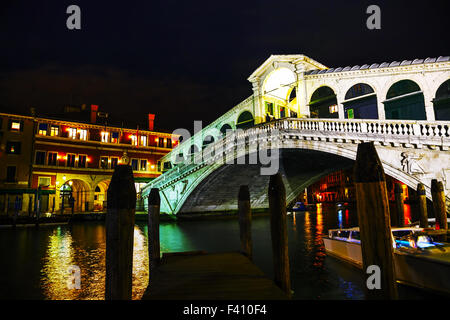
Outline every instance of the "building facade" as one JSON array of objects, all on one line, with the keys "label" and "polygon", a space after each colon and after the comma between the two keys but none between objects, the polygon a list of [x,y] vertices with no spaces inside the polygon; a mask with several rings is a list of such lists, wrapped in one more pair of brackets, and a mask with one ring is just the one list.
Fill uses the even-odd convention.
[{"label": "building facade", "polygon": [[41,213],[70,213],[72,201],[75,212],[86,212],[105,211],[107,204],[107,190],[115,167],[120,164],[128,164],[132,166],[137,195],[137,211],[143,207],[140,191],[142,186],[161,174],[163,169],[159,159],[170,151],[177,141],[172,141],[172,134],[153,131],[154,114],[148,114],[148,126],[145,130],[138,128],[130,128],[101,124],[97,121],[98,107],[93,104],[90,109],[90,121],[71,121],[46,117],[24,116],[5,113],[0,113],[1,123],[0,185],[0,209],[2,214],[10,214],[16,210],[23,214],[32,214],[37,211]]}]

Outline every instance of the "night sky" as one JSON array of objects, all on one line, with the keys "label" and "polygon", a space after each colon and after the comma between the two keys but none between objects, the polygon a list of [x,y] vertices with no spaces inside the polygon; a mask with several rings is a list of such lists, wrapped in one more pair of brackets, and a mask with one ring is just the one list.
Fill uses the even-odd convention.
[{"label": "night sky", "polygon": [[[330,67],[387,62],[399,60],[450,55],[448,34],[450,23],[447,1],[275,1],[177,1],[167,0],[159,2],[141,1],[61,1],[2,1],[0,10],[0,110],[16,110],[23,113],[33,106],[41,113],[50,113],[67,105],[98,104],[100,109],[132,122],[137,119],[145,119],[148,112],[156,114],[155,129],[171,132],[178,127],[192,129],[194,120],[201,120],[206,125],[253,93],[247,77],[272,54],[304,54]],[[68,30],[66,9],[71,3],[81,7],[81,30]],[[381,30],[368,30],[366,9],[372,3],[381,7]]]}]

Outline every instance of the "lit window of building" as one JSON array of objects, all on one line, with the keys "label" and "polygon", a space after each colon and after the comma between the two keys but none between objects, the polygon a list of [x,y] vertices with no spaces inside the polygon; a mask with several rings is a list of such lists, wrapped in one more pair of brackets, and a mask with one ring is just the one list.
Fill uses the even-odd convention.
[{"label": "lit window of building", "polygon": [[84,168],[86,167],[86,163],[87,157],[86,155],[79,155],[78,160],[78,167],[80,168]]},{"label": "lit window of building", "polygon": [[19,142],[14,142],[8,141],[6,144],[6,153],[9,154],[20,154],[21,152],[21,143]]},{"label": "lit window of building", "polygon": [[38,180],[38,186],[46,187],[50,186],[51,182],[51,177],[39,177]]},{"label": "lit window of building", "polygon": [[82,140],[87,140],[87,130],[85,129],[78,129],[77,131],[79,139]]},{"label": "lit window of building", "polygon": [[75,128],[69,128],[67,129],[68,133],[68,137],[73,139],[77,139],[76,138],[77,129]]},{"label": "lit window of building", "polygon": [[58,136],[59,134],[59,126],[51,126],[50,131],[50,136]]},{"label": "lit window of building", "polygon": [[57,165],[57,161],[58,157],[57,152],[49,152],[48,155],[48,165],[55,166]]},{"label": "lit window of building", "polygon": [[111,138],[111,142],[114,143],[118,143],[119,141],[119,132],[112,132]]},{"label": "lit window of building", "polygon": [[143,146],[147,146],[147,136],[140,136],[140,145]]},{"label": "lit window of building", "polygon": [[146,171],[147,169],[147,160],[143,159],[141,159],[140,164],[140,170],[142,171]]},{"label": "lit window of building", "polygon": [[11,121],[10,130],[13,131],[20,131],[21,129],[21,122],[19,121]]},{"label": "lit window of building", "polygon": [[167,139],[167,142],[166,147],[168,148],[172,148],[172,139]]},{"label": "lit window of building", "polygon": [[137,146],[137,137],[136,135],[132,135],[130,136],[131,142],[131,144]]},{"label": "lit window of building", "polygon": [[109,161],[108,157],[100,157],[100,167],[103,169],[108,169],[108,159]]},{"label": "lit window of building", "polygon": [[101,131],[101,142],[109,142],[109,132],[107,132],[103,131],[102,133]]},{"label": "lit window of building", "polygon": [[45,123],[41,123],[40,125],[39,123],[39,127],[38,134],[41,135],[47,135],[47,133],[48,125]]},{"label": "lit window of building", "polygon": [[158,140],[158,147],[164,147],[164,139],[160,138]]}]

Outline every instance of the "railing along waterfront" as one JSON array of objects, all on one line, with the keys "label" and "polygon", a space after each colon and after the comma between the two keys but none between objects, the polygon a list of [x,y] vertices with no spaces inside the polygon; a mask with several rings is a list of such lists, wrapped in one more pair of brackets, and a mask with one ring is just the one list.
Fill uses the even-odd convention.
[{"label": "railing along waterfront", "polygon": [[[299,139],[344,143],[357,143],[361,141],[372,141],[386,145],[412,147],[422,148],[424,146],[446,150],[450,147],[450,121],[438,121],[382,120],[348,119],[343,120],[335,119],[311,119],[286,118],[268,122],[262,123],[245,130],[237,130],[230,133],[213,143],[208,145],[201,151],[192,156],[184,162],[180,163],[150,183],[150,185],[160,187],[175,179],[186,175],[217,160],[222,159],[235,150],[237,146],[246,145],[257,142],[261,133],[273,139],[269,134],[273,131],[278,131],[278,138],[285,136],[293,136]],[[220,150],[220,154],[214,154],[216,150]]]}]

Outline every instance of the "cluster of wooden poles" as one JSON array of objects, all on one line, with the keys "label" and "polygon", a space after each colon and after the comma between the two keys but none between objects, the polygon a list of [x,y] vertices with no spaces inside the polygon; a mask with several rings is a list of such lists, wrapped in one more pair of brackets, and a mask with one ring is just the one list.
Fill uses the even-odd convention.
[{"label": "cluster of wooden poles", "polygon": [[[379,299],[397,299],[397,289],[394,268],[390,213],[384,170],[373,143],[360,143],[358,149],[354,172],[357,202],[357,209],[362,248],[363,270],[372,265],[378,266],[381,271],[381,289],[367,291],[368,298]],[[108,211],[106,217],[106,279],[105,300],[132,299],[132,268],[134,223],[136,196],[131,166],[119,165],[115,170],[108,191]],[[270,177],[268,192],[274,272],[274,281],[290,298],[291,294],[286,217],[286,191],[281,177],[279,173]],[[160,263],[159,216],[160,212],[160,198],[158,189],[152,189],[148,199],[148,240],[150,281],[153,271]],[[241,252],[252,260],[251,212],[249,188],[246,184],[239,188],[238,199],[238,211],[240,230]],[[442,228],[447,228],[445,200],[442,183],[433,180],[432,189],[436,220]],[[420,196],[421,226],[428,226],[424,185],[419,184],[418,191]],[[399,213],[398,221],[403,221],[403,198],[397,188],[396,196]]]}]

